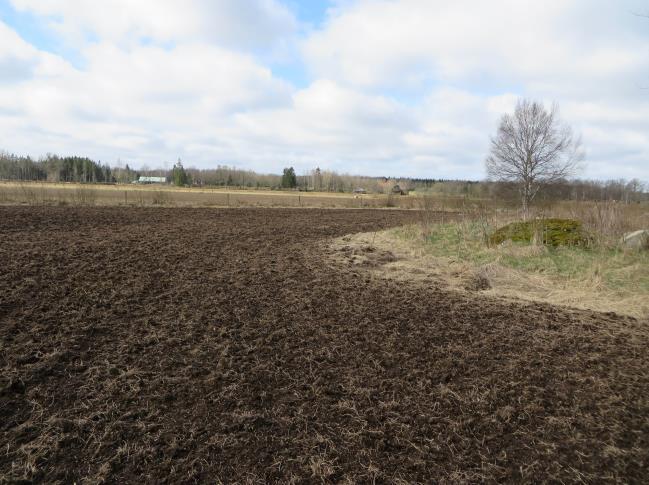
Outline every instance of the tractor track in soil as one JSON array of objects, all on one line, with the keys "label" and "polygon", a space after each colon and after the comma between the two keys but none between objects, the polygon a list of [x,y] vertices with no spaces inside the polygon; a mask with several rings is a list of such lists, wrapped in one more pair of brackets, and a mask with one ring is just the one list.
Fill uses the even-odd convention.
[{"label": "tractor track in soil", "polygon": [[153,483],[170,482],[374,482],[579,481],[642,482],[649,471],[649,330],[648,323],[617,315],[564,309],[545,304],[507,302],[377,278],[363,269],[330,265],[321,243],[327,238],[381,229],[413,221],[413,212],[349,210],[0,207],[0,481]]}]

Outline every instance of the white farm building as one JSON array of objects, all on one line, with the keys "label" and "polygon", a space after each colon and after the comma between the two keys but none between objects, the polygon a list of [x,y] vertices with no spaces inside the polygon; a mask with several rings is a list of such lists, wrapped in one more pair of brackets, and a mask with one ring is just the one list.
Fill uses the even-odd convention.
[{"label": "white farm building", "polygon": [[166,177],[143,176],[142,176],[140,176],[138,180],[133,183],[140,184],[163,184],[167,183],[167,181]]}]

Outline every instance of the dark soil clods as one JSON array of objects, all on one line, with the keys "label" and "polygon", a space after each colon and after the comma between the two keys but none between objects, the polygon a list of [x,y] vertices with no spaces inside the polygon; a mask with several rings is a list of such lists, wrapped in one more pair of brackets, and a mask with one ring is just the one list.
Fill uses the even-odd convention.
[{"label": "dark soil clods", "polygon": [[[320,248],[323,238],[373,231],[413,220],[412,212],[384,211],[159,209],[0,207],[0,483],[189,483],[356,482],[360,483],[555,482],[644,482],[649,473],[649,331],[646,324],[626,317],[563,309],[541,304],[511,302],[362,275],[357,267],[329,267]],[[378,265],[390,255],[379,255]]]}]

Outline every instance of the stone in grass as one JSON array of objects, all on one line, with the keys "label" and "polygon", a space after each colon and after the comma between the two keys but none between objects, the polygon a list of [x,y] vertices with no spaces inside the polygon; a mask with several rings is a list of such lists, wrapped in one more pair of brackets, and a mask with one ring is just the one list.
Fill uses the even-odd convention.
[{"label": "stone in grass", "polygon": [[625,248],[630,249],[634,249],[638,250],[645,249],[645,250],[649,249],[649,229],[644,229],[625,234],[622,239],[622,243]]}]

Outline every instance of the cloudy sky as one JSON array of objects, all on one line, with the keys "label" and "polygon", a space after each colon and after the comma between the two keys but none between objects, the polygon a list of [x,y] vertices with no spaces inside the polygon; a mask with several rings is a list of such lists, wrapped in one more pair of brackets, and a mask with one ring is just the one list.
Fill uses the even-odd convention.
[{"label": "cloudy sky", "polygon": [[0,149],[35,156],[50,153],[86,155],[112,164],[118,160],[152,168],[182,157],[185,164],[205,168],[221,164],[277,173],[289,163],[300,173],[316,166],[357,174],[478,179],[484,177],[484,158],[501,114],[510,110],[521,95],[559,104],[562,118],[581,134],[588,157],[580,175],[586,178],[649,178],[649,19],[636,15],[649,12],[649,0],[452,0],[101,0],[0,0]]}]

